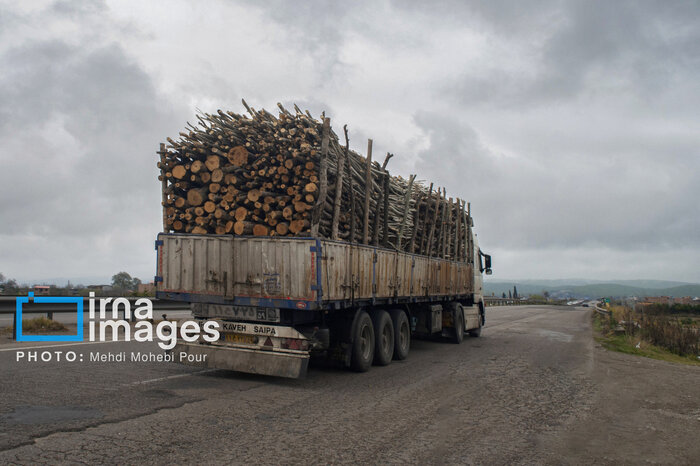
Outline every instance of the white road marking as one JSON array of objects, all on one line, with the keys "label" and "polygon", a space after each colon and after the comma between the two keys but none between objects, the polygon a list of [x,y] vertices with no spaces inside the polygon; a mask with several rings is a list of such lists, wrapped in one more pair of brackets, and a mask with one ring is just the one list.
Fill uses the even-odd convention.
[{"label": "white road marking", "polygon": [[127,384],[123,384],[123,386],[129,386],[145,384],[161,381],[185,377],[195,375],[213,372],[219,369],[205,369],[200,371],[184,374],[180,374],[157,378],[140,381],[132,382]]}]

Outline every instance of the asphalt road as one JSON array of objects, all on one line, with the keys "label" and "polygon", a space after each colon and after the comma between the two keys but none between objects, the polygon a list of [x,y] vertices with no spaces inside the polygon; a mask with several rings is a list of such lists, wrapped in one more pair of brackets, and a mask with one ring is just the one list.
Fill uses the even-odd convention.
[{"label": "asphalt road", "polygon": [[217,371],[206,371],[170,363],[144,362],[89,362],[93,352],[159,352],[155,344],[121,342],[54,347],[50,350],[83,353],[84,362],[16,362],[17,343],[0,345],[1,390],[0,405],[0,464],[73,463],[309,463],[586,464],[698,464],[700,457],[700,369],[609,352],[597,346],[591,336],[589,308],[529,307],[488,308],[487,325],[480,338],[468,338],[459,346],[445,342],[413,341],[409,359],[359,374],[338,369],[312,368],[305,380],[290,380]]}]

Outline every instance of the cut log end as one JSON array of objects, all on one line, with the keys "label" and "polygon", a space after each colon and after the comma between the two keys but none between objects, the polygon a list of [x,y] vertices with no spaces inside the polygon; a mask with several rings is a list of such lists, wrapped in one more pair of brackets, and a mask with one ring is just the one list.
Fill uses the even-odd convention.
[{"label": "cut log end", "polygon": [[248,153],[247,149],[243,146],[237,146],[228,151],[227,158],[231,164],[237,167],[242,167],[248,163]]},{"label": "cut log end", "polygon": [[269,233],[269,228],[266,226],[261,224],[257,224],[253,226],[253,235],[258,236],[267,236]]}]

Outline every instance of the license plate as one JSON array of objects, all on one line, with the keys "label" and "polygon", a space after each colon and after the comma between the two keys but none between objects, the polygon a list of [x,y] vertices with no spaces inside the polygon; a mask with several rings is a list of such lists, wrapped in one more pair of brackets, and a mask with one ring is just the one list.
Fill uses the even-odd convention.
[{"label": "license plate", "polygon": [[253,335],[239,334],[234,334],[228,333],[224,334],[226,343],[227,342],[247,344],[255,344],[255,338]]}]

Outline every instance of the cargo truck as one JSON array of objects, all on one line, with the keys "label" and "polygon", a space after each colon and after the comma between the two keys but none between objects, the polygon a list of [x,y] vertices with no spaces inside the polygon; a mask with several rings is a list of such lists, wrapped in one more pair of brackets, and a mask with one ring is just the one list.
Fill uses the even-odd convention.
[{"label": "cargo truck", "polygon": [[313,237],[269,237],[167,233],[160,233],[156,241],[157,259],[157,298],[189,302],[196,320],[214,320],[219,323],[220,341],[179,341],[172,351],[190,356],[183,359],[204,367],[294,378],[305,376],[312,354],[336,360],[356,371],[368,371],[372,365],[383,365],[408,357],[412,337],[442,337],[459,344],[466,334],[478,337],[486,320],[482,286],[482,273],[491,274],[491,257],[480,250],[469,216],[466,261],[456,261],[407,253],[385,248]]}]

